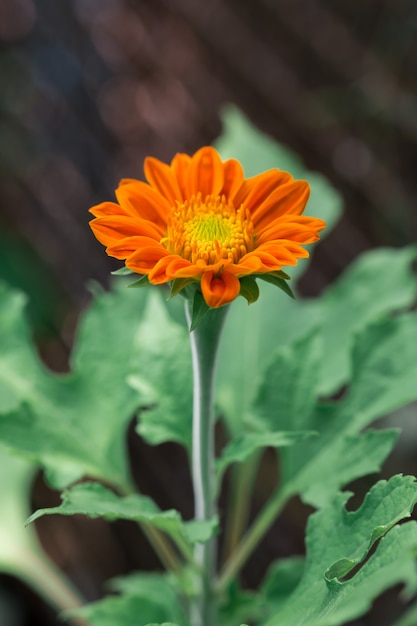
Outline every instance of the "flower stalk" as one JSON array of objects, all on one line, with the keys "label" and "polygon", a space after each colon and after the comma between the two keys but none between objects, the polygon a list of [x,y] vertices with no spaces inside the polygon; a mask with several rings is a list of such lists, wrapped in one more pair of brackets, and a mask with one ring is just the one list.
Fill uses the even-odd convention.
[{"label": "flower stalk", "polygon": [[[203,521],[212,519],[217,512],[215,489],[214,418],[214,386],[216,359],[220,337],[227,311],[226,307],[208,311],[197,327],[190,334],[194,386],[193,405],[192,473],[192,477],[194,493],[195,519]],[[215,540],[212,538],[203,544],[196,544],[194,557],[198,576],[197,584],[198,594],[192,609],[192,623],[198,626],[216,626],[216,605],[213,591],[216,563]],[[191,327],[192,314],[191,310],[192,304],[187,298],[185,308],[188,323]]]}]

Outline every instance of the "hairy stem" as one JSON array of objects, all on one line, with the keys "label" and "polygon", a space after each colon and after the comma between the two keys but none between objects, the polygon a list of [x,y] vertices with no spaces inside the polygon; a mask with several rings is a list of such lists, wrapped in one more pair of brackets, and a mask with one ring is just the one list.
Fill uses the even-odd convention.
[{"label": "hairy stem", "polygon": [[[195,519],[203,521],[212,519],[216,515],[214,457],[214,384],[216,357],[221,333],[227,309],[223,308],[208,311],[197,327],[190,334],[192,358],[194,391],[193,404],[192,475],[195,505]],[[215,572],[215,541],[211,539],[205,543],[196,545],[194,557],[199,575],[198,587],[199,595],[192,609],[192,621],[197,626],[216,626],[216,611],[213,587]],[[186,300],[186,314],[188,323],[191,324],[191,303]]]}]

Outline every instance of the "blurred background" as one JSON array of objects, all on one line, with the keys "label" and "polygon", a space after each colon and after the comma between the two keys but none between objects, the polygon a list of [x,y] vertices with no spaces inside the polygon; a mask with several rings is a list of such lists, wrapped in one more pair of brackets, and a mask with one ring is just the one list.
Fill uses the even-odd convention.
[{"label": "blurred background", "polygon": [[[90,205],[111,199],[120,177],[142,178],[142,163],[147,154],[169,161],[177,151],[192,152],[221,134],[221,111],[229,102],[235,105],[260,129],[298,154],[307,168],[325,175],[343,197],[345,210],[341,222],[315,251],[313,261],[298,288],[306,296],[316,295],[362,251],[384,245],[399,247],[417,241],[417,4],[411,0],[365,0],[357,4],[339,0],[211,0],[203,3],[190,0],[0,0],[0,277],[30,294],[29,311],[40,353],[55,371],[66,371],[76,318],[89,299],[86,284],[90,278],[108,286],[109,271],[118,267],[95,241],[88,226]],[[159,566],[139,536],[136,550],[130,548],[130,526],[68,519],[57,526],[55,517],[41,524],[42,538],[49,551],[93,600],[103,593],[103,580],[134,568]],[[170,506],[183,498],[183,512],[191,514],[187,498],[188,478],[178,464],[177,453],[163,446],[157,469],[152,461],[154,453],[132,438],[131,444],[142,461],[136,469],[150,490],[161,491],[160,504]],[[18,624],[56,624],[53,613],[16,580],[3,576],[0,580],[7,607],[24,598]],[[302,552],[304,521],[290,515],[283,555]],[[34,490],[34,507],[47,506],[57,501],[39,477]],[[162,485],[166,474],[178,473],[172,492]],[[380,625],[382,615],[377,613],[360,623]],[[247,574],[247,585],[256,584],[256,575]],[[14,626],[8,617],[4,626]]]}]

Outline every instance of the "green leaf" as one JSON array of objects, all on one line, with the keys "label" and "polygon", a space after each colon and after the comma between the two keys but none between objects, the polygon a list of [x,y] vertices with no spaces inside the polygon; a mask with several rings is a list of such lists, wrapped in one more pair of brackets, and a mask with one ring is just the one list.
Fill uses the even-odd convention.
[{"label": "green leaf", "polygon": [[358,336],[354,346],[352,358],[352,383],[345,400],[341,407],[341,420],[350,416],[350,429],[361,428],[374,419],[409,403],[417,399],[417,387],[415,383],[417,379],[417,313],[414,312],[403,316],[377,322],[371,325],[365,332]]},{"label": "green leaf", "polygon": [[29,505],[31,492],[37,467],[25,460],[10,454],[0,445],[0,474],[1,478],[0,497],[0,572],[7,574],[19,579],[28,585],[54,609],[58,610],[73,605],[79,594],[72,584],[52,561],[44,551],[39,541],[35,527],[25,528],[25,520],[30,512]]},{"label": "green leaf", "polygon": [[18,572],[25,567],[25,560],[29,562],[32,556],[36,555],[35,563],[39,557],[41,550],[34,530],[25,531],[24,522],[29,512],[29,494],[36,470],[36,467],[24,460],[8,454],[4,447],[0,445],[0,472],[2,478],[0,492],[0,504],[2,513],[0,517],[0,572]]},{"label": "green leaf", "polygon": [[[218,404],[233,438],[246,432],[253,404],[267,367],[278,348],[289,343],[298,336],[303,335],[314,325],[318,315],[318,311],[309,315],[299,306],[298,302],[284,296],[272,285],[265,282],[262,286],[260,300],[256,306],[248,307],[240,298],[233,302],[226,320],[219,351],[216,395]],[[274,426],[270,430],[286,430],[283,428]]]},{"label": "green leaf", "polygon": [[64,617],[68,617],[77,616],[85,618],[91,626],[147,626],[151,623],[162,623],[166,624],[167,615],[166,610],[160,603],[156,603],[150,599],[140,596],[132,596],[113,597],[107,597],[104,599],[87,605],[74,611],[64,613]]},{"label": "green leaf", "polygon": [[240,295],[244,297],[247,301],[249,305],[257,301],[259,297],[259,288],[256,281],[254,277],[250,276],[245,276],[240,279]]},{"label": "green leaf", "polygon": [[259,595],[254,591],[248,590],[241,590],[237,584],[233,584],[228,587],[226,594],[222,595],[219,611],[219,623],[223,626],[235,626],[249,620],[251,624],[258,623],[264,613],[262,605],[259,599]]},{"label": "green leaf", "polygon": [[26,523],[30,523],[43,516],[54,514],[68,515],[81,514],[93,518],[101,517],[107,520],[123,519],[150,524],[173,537],[177,542],[182,543],[186,542],[191,545],[195,541],[205,541],[212,536],[217,526],[216,521],[202,522],[194,521],[188,522],[183,522],[179,513],[175,510],[161,511],[152,499],[146,496],[136,494],[120,497],[99,483],[86,482],[75,486],[63,492],[61,506],[44,509],[40,509],[30,516]]},{"label": "green leaf", "polygon": [[165,619],[170,618],[183,623],[186,621],[182,599],[178,594],[175,575],[171,574],[151,572],[135,572],[135,573],[113,579],[109,583],[109,587],[112,591],[119,592],[123,597],[132,596],[139,598],[144,598],[163,610],[165,615]]},{"label": "green leaf", "polygon": [[247,308],[238,298],[233,304],[227,318],[220,348],[218,363],[218,385],[217,398],[229,428],[235,437],[245,431],[248,417],[266,368],[277,349],[288,345],[309,333],[313,328],[317,329],[323,348],[320,361],[317,365],[319,380],[317,392],[321,395],[336,392],[342,384],[347,384],[352,373],[351,352],[356,336],[366,328],[373,320],[385,317],[393,312],[407,308],[415,301],[417,294],[417,282],[412,271],[412,264],[416,256],[416,247],[400,250],[379,249],[362,256],[346,272],[321,298],[310,300],[282,298],[272,286],[265,284],[262,288],[259,306]]},{"label": "green leaf", "polygon": [[219,530],[219,525],[218,518],[215,517],[209,520],[192,520],[185,522],[186,526],[186,534],[188,541],[192,544],[203,543],[212,537],[218,534]]},{"label": "green leaf", "polygon": [[71,360],[72,372],[68,375],[57,375],[48,371],[40,361],[29,337],[29,332],[23,312],[23,297],[2,285],[0,316],[0,385],[6,394],[0,398],[0,437],[4,444],[44,466],[52,483],[59,487],[87,473],[124,485],[129,479],[125,451],[125,430],[138,403],[137,396],[125,381],[130,371],[130,360],[143,301],[127,290],[120,290],[113,294],[101,294],[84,317],[78,331],[77,344]]},{"label": "green leaf", "polygon": [[305,453],[305,463],[300,473],[292,478],[287,467],[285,473],[288,480],[284,487],[285,492],[300,493],[304,501],[318,507],[325,504],[339,488],[360,477],[377,472],[395,444],[399,434],[399,430],[368,430],[364,433],[355,435],[344,434],[319,444],[315,447],[316,456],[308,458],[309,452],[301,443],[296,453],[300,460]]},{"label": "green leaf", "polygon": [[124,576],[119,576],[110,580],[107,584],[108,588],[115,592],[118,592],[124,595],[128,595],[148,597],[153,601],[158,602],[162,601],[165,605],[167,596],[170,600],[169,605],[175,601],[175,593],[173,593],[173,587],[170,581],[170,575],[165,573],[153,572],[135,572]]},{"label": "green leaf", "polygon": [[309,431],[293,432],[272,432],[252,433],[241,436],[233,440],[225,447],[220,456],[216,461],[217,480],[219,483],[225,471],[232,463],[243,462],[249,459],[255,451],[268,447],[279,448],[292,445],[317,433]]},{"label": "green leaf", "polygon": [[[417,551],[417,523],[411,522],[392,528],[397,522],[409,516],[417,499],[417,486],[413,477],[396,476],[387,481],[379,481],[368,493],[361,507],[355,511],[347,511],[344,505],[350,494],[339,494],[330,505],[310,517],[307,529],[307,553],[305,570],[300,582],[290,597],[277,609],[267,626],[276,626],[289,623],[293,626],[336,626],[350,621],[366,612],[377,595],[386,589],[401,582],[405,583],[409,593],[417,589],[417,573],[415,559]],[[379,539],[378,545],[371,555],[371,549]]]},{"label": "green leaf", "polygon": [[278,607],[292,594],[301,581],[305,567],[305,557],[296,556],[275,561],[270,567],[263,581],[260,589],[260,593],[263,599],[267,604],[272,603],[269,608],[269,612]]},{"label": "green leaf", "polygon": [[[305,501],[315,506],[322,506],[335,489],[360,476],[378,470],[397,437],[396,431],[362,431],[375,419],[417,398],[417,315],[413,313],[375,323],[358,336],[353,354],[353,377],[351,387],[343,399],[338,404],[318,406],[316,412],[302,425],[296,423],[293,428],[309,427],[318,431],[321,436],[282,451],[283,489],[289,494],[300,493]],[[284,421],[283,427],[290,429],[290,425]]]},{"label": "green leaf", "polygon": [[126,428],[136,411],[141,410],[139,433],[151,443],[173,440],[189,446],[191,435],[192,389],[191,360],[188,335],[184,327],[170,320],[157,287],[148,293],[139,290],[129,291],[119,284],[114,293],[98,295],[81,321],[72,357],[70,375],[57,375],[48,371],[41,362],[31,342],[23,312],[24,298],[4,286],[0,286],[0,391],[0,439],[10,448],[43,466],[51,483],[59,489],[86,475],[104,480],[123,489],[130,483],[126,451]]},{"label": "green leaf", "polygon": [[407,309],[417,298],[417,283],[413,269],[413,264],[417,258],[417,246],[411,246],[402,250],[394,249],[379,249],[363,255],[353,263],[337,282],[324,293],[320,303],[323,334],[323,359],[321,363],[320,390],[321,395],[330,395],[349,380],[351,373],[350,351],[356,335],[364,329],[373,321],[390,313]]},{"label": "green leaf", "polygon": [[312,413],[316,406],[319,366],[321,358],[320,340],[315,330],[311,331],[306,335],[288,346],[278,349],[264,372],[257,394],[249,413],[252,422],[263,430],[281,430],[296,431],[311,428],[310,419]]},{"label": "green leaf", "polygon": [[[238,299],[234,302],[227,319],[220,348],[218,372],[217,399],[228,426],[234,436],[245,432],[245,418],[265,366],[270,359],[271,352],[280,345],[285,344],[293,337],[304,333],[314,325],[319,312],[301,309],[298,303],[285,297],[272,285],[262,284],[261,302],[258,306],[247,308],[244,302]],[[223,158],[236,158],[240,160],[248,177],[272,168],[287,169],[297,178],[307,178],[311,187],[311,195],[306,213],[326,220],[327,226],[323,236],[327,235],[341,214],[342,198],[324,177],[305,169],[300,159],[288,149],[276,143],[253,126],[237,108],[229,106],[222,113],[223,133],[215,144]],[[293,277],[307,267],[308,260],[304,259],[297,267],[286,268]],[[285,279],[288,275],[280,277]]]},{"label": "green leaf", "polygon": [[151,292],[144,317],[138,328],[136,338],[141,350],[137,350],[131,362],[133,374],[128,377],[129,385],[138,392],[142,404],[148,408],[140,413],[137,431],[148,443],[155,445],[168,441],[175,441],[190,448],[192,427],[192,376],[191,359],[188,333],[184,327],[176,323],[170,318],[159,294]]},{"label": "green leaf", "polygon": [[358,337],[353,356],[353,380],[350,390],[339,403],[317,406],[316,399],[319,392],[319,367],[322,357],[320,342],[313,332],[278,351],[264,374],[258,393],[247,416],[246,423],[250,422],[251,427],[263,432],[313,430],[321,435],[280,450],[282,487],[287,497],[299,493],[305,501],[315,506],[323,506],[337,489],[358,477],[377,471],[394,445],[398,432],[393,430],[362,432],[373,420],[417,398],[417,315],[414,313],[376,323]]}]

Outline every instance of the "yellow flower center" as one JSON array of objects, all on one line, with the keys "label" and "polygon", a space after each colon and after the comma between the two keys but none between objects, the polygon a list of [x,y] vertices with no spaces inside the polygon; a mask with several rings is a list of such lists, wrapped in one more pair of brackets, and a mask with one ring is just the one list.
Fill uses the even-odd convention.
[{"label": "yellow flower center", "polygon": [[203,203],[200,193],[174,208],[173,208],[168,225],[167,236],[161,242],[171,253],[179,255],[193,263],[202,260],[209,264],[214,264],[224,259],[237,263],[246,254],[253,249],[253,227],[249,210],[242,206],[236,210],[231,201],[227,201],[225,196],[207,196]]}]

